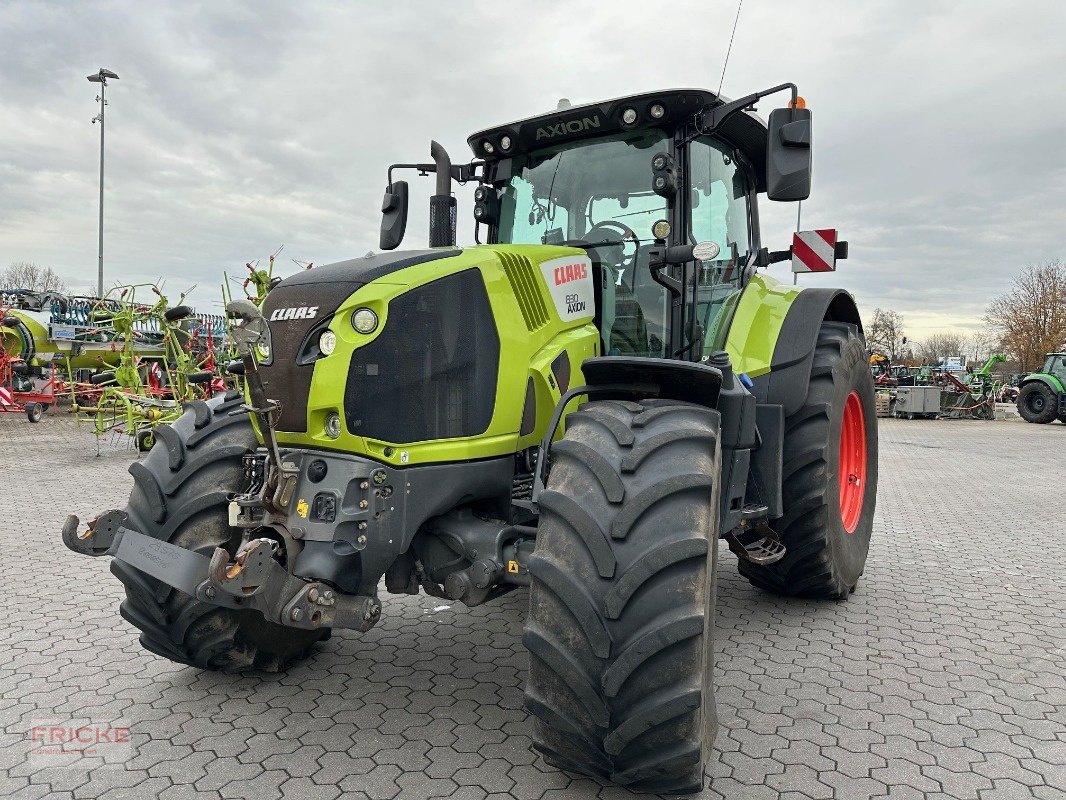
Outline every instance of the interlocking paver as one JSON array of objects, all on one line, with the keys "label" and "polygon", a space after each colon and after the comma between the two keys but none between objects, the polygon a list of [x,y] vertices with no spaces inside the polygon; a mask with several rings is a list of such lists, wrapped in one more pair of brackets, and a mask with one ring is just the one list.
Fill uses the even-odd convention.
[{"label": "interlocking paver", "polygon": [[[91,437],[60,415],[33,427],[16,415],[0,415],[0,548],[12,556],[0,564],[0,587],[25,587],[27,576],[46,576],[51,592],[8,591],[0,677],[0,797],[67,800],[106,797],[400,798],[623,800],[634,796],[622,789],[549,769],[535,752],[521,692],[527,662],[520,634],[527,594],[521,590],[475,610],[430,597],[386,596],[382,623],[367,634],[339,631],[306,663],[283,675],[218,675],[172,664],[139,648],[134,630],[116,614],[122,591],[102,562],[77,557],[62,548],[57,531],[68,511],[86,518],[125,502],[133,452],[105,441],[98,458]],[[702,798],[802,800],[1060,798],[1066,789],[1066,635],[1066,559],[1046,543],[1063,540],[1066,523],[1040,513],[1066,473],[1066,427],[1014,423],[887,421],[881,421],[880,496],[870,557],[861,586],[846,604],[781,599],[757,592],[736,574],[734,558],[723,548],[719,576],[715,669],[720,729]],[[78,717],[125,719],[133,729],[133,751],[127,763],[79,771],[30,763],[28,737],[35,720]]]}]

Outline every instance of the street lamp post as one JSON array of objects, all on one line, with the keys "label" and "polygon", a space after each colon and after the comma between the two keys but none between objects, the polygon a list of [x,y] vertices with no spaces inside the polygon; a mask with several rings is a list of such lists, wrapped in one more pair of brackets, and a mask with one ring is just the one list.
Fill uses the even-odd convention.
[{"label": "street lamp post", "polygon": [[99,188],[99,220],[98,243],[98,272],[97,293],[99,297],[103,298],[103,259],[104,191],[105,113],[106,106],[105,91],[108,79],[119,79],[118,75],[114,72],[101,67],[97,73],[87,76],[88,81],[100,84],[100,93],[96,100],[100,103],[100,113],[92,119],[92,123],[100,122],[100,165]]}]

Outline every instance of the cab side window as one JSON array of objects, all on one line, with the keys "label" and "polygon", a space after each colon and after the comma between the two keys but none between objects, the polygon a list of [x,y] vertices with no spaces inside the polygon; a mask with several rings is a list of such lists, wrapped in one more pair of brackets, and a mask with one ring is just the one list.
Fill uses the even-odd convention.
[{"label": "cab side window", "polygon": [[691,216],[692,243],[711,241],[718,245],[720,253],[712,260],[700,262],[698,273],[697,302],[697,316],[702,332],[704,354],[722,348],[731,312],[740,295],[743,268],[747,261],[751,247],[747,181],[744,172],[736,162],[733,148],[722,142],[709,138],[695,140],[690,146],[690,171],[692,183]]},{"label": "cab side window", "polygon": [[693,242],[714,241],[720,248],[719,261],[732,259],[732,248],[735,244],[741,265],[745,262],[750,248],[750,234],[747,187],[743,170],[736,164],[733,148],[714,139],[704,138],[691,143],[690,155],[693,190],[691,201]]}]

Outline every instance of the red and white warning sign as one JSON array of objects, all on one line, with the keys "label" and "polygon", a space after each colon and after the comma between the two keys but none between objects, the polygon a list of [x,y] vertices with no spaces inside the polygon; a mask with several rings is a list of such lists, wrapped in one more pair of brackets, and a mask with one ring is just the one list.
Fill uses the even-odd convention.
[{"label": "red and white warning sign", "polygon": [[837,240],[837,229],[823,229],[822,230],[804,231],[794,233],[792,248],[792,272],[797,273],[824,272],[835,271],[835,255]]}]

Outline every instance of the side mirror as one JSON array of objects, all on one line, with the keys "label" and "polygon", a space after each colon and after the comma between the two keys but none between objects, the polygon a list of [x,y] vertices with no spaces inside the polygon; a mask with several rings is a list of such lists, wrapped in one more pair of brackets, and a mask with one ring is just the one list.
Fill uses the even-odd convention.
[{"label": "side mirror", "polygon": [[811,110],[804,108],[780,108],[770,112],[768,125],[767,164],[767,192],[769,199],[776,201],[801,201],[810,196],[812,159],[811,139]]},{"label": "side mirror", "polygon": [[392,250],[398,247],[402,241],[405,233],[408,214],[408,185],[406,181],[397,181],[387,186],[382,205],[382,217],[379,241],[379,249],[384,250]]}]

